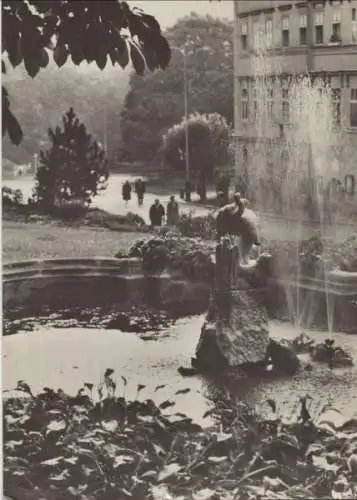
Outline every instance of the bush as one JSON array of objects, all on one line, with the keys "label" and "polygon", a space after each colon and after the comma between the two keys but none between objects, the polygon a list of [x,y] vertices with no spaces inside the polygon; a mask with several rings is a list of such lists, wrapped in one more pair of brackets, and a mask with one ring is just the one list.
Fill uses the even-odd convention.
[{"label": "bush", "polygon": [[216,221],[214,216],[210,214],[206,216],[195,217],[191,213],[187,214],[181,214],[177,227],[179,230],[181,235],[185,237],[196,238],[200,238],[208,240],[215,240],[216,236]]},{"label": "bush", "polygon": [[157,273],[166,270],[174,274],[193,280],[211,281],[213,269],[211,256],[214,251],[214,246],[202,240],[172,236],[160,237],[155,237],[148,239],[140,240],[133,245],[129,250],[129,257],[142,257],[145,270],[150,273]]},{"label": "bush", "polygon": [[2,186],[2,206],[5,207],[11,207],[16,208],[22,206],[23,202],[23,194],[21,190],[19,189],[15,189],[15,190],[6,186]]}]

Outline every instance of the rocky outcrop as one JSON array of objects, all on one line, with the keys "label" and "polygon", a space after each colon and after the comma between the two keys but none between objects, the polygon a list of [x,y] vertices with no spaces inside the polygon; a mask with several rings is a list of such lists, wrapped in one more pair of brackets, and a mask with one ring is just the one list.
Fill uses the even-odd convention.
[{"label": "rocky outcrop", "polygon": [[[266,279],[266,274],[260,270],[261,263],[247,268],[240,267],[238,246],[232,245],[227,241],[217,245],[216,256],[216,274],[215,287],[212,293],[211,302],[206,321],[202,328],[201,335],[196,350],[196,366],[203,370],[216,373],[221,373],[226,370],[265,363],[269,340],[268,317],[263,301],[261,297]],[[266,257],[262,261],[264,269],[268,269]]]},{"label": "rocky outcrop", "polygon": [[293,348],[286,344],[275,339],[270,339],[269,345],[267,350],[267,354],[268,362],[271,363],[274,372],[282,374],[293,375],[299,370],[300,366],[300,361],[298,357]]}]

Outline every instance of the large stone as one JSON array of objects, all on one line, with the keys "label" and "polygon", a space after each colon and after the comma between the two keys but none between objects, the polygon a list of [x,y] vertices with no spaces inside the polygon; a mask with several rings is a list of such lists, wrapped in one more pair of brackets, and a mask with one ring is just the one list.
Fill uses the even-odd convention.
[{"label": "large stone", "polygon": [[270,340],[267,352],[267,356],[270,360],[273,366],[274,372],[290,375],[294,375],[298,371],[300,367],[300,361],[292,346],[287,345],[280,341],[276,339],[270,339]]},{"label": "large stone", "polygon": [[249,290],[234,290],[225,298],[223,307],[227,307],[226,314],[222,315],[218,313],[213,321],[206,321],[202,328],[200,339],[196,351],[196,355],[199,365],[207,369],[215,371],[225,368],[239,367],[243,365],[260,363],[265,361],[267,349],[269,344],[269,334],[266,310],[252,295]]}]

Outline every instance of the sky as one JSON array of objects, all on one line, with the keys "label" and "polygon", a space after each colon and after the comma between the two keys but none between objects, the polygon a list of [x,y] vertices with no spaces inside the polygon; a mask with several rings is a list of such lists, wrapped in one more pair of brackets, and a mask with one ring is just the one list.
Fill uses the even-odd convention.
[{"label": "sky", "polygon": [[194,1],[190,0],[131,0],[128,2],[131,7],[135,6],[143,10],[148,14],[154,15],[163,29],[170,27],[180,18],[192,12],[195,12],[200,15],[204,15],[208,14],[214,17],[225,17],[223,18],[233,19],[233,0],[212,0],[211,2],[208,0],[198,0]]}]

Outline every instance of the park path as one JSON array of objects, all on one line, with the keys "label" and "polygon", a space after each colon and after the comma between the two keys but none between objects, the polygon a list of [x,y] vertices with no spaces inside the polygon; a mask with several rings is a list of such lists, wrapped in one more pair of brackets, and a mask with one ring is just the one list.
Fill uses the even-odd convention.
[{"label": "park path", "polygon": [[[123,215],[129,212],[138,213],[148,224],[149,220],[149,208],[156,198],[159,198],[165,207],[169,199],[170,193],[166,195],[156,195],[155,193],[147,192],[142,206],[138,206],[137,199],[134,192],[131,201],[126,204],[122,199],[121,193],[123,181],[128,180],[132,183],[138,177],[128,174],[112,174],[109,180],[107,189],[95,198],[93,205],[98,208],[119,215]],[[268,239],[281,240],[297,240],[307,238],[317,233],[322,228],[316,227],[312,227],[307,224],[300,224],[296,221],[282,217],[273,216],[266,214],[259,214],[260,224],[260,228],[262,236]],[[350,236],[354,229],[352,225],[348,224],[334,224],[323,228],[324,235],[333,240],[342,242]],[[25,201],[32,194],[33,182],[33,178],[24,176],[3,181],[3,184],[14,189],[21,189],[24,195]],[[213,211],[213,209],[195,204],[191,204],[179,199],[176,195],[180,205],[180,213],[187,213],[191,211],[194,215],[205,215]],[[193,195],[193,201],[197,201],[199,196]],[[150,190],[150,183],[148,187]]]}]

